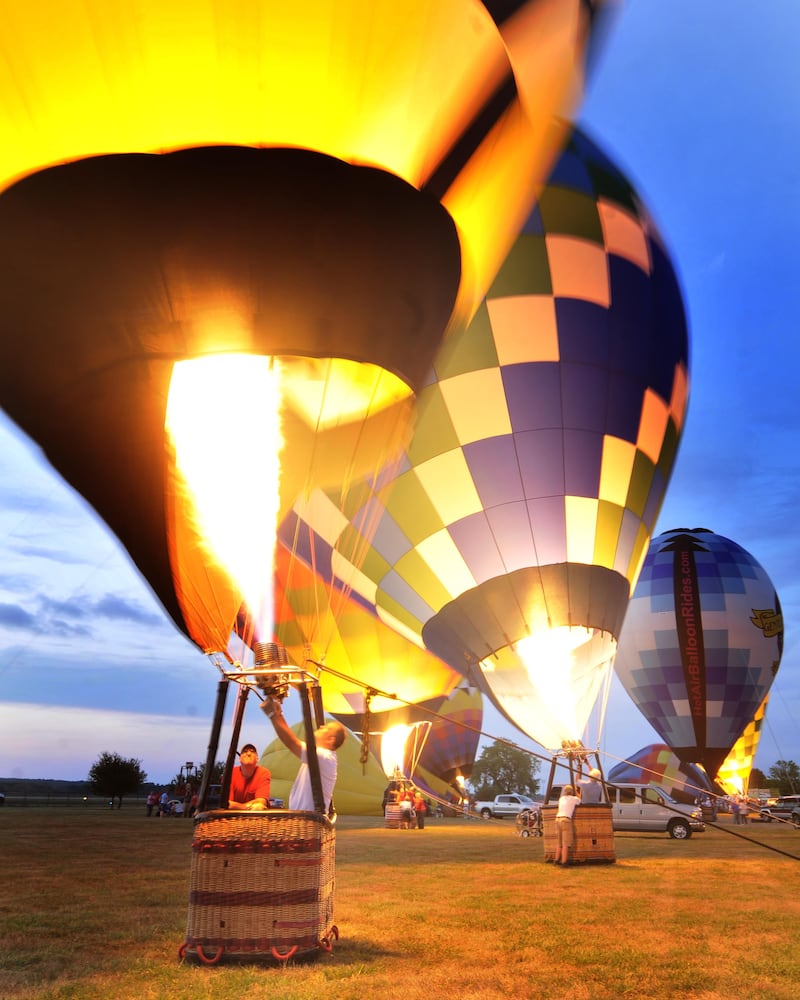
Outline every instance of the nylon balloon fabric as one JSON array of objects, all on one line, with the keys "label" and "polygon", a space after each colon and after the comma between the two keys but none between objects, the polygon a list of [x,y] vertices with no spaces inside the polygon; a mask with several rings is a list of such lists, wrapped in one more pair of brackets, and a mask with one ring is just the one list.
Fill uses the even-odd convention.
[{"label": "nylon balloon fabric", "polygon": [[675,529],[661,534],[652,541],[629,608],[615,664],[616,674],[643,715],[681,760],[702,765],[712,779],[749,723],[755,719],[777,672],[782,657],[784,628],[780,600],[766,571],[757,560],[738,543],[706,529]]}]

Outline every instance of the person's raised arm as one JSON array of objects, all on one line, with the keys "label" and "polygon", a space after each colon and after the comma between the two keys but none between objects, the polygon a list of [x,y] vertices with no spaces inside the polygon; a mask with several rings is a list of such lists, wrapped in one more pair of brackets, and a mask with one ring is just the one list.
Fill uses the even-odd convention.
[{"label": "person's raised arm", "polygon": [[261,705],[261,709],[272,721],[276,734],[283,744],[296,756],[300,758],[304,744],[290,728],[283,715],[280,703],[268,697]]}]

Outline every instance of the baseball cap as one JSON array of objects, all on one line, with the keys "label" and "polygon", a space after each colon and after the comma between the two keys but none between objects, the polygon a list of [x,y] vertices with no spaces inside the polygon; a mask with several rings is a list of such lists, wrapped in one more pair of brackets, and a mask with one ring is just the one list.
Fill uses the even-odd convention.
[{"label": "baseball cap", "polygon": [[241,757],[241,754],[249,750],[257,754],[258,752],[257,748],[251,743],[247,743],[240,749],[239,754]]}]

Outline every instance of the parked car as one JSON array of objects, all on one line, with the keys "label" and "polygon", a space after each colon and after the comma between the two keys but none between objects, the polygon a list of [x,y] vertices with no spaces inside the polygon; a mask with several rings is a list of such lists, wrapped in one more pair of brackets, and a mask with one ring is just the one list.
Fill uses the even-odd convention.
[{"label": "parked car", "polygon": [[791,795],[781,796],[761,808],[759,812],[760,819],[765,822],[770,822],[774,819],[786,822],[791,822],[796,827],[800,828],[800,795]]},{"label": "parked car", "polygon": [[499,794],[492,800],[476,801],[473,809],[485,820],[492,818],[501,818],[509,816],[516,816],[524,812],[530,812],[538,809],[540,804],[528,796],[521,793]]}]

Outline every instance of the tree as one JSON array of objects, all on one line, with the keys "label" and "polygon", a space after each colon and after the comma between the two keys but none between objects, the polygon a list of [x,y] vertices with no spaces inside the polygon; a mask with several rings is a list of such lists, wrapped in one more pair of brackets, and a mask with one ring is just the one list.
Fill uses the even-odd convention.
[{"label": "tree", "polygon": [[754,789],[767,789],[769,784],[768,780],[764,773],[758,768],[753,767],[750,773],[749,780],[749,788]]},{"label": "tree", "polygon": [[141,761],[133,758],[127,760],[116,753],[103,752],[91,767],[88,778],[93,793],[109,797],[112,806],[114,798],[119,799],[117,808],[121,808],[123,797],[137,791],[148,779],[141,766]]},{"label": "tree", "polygon": [[795,794],[800,790],[800,767],[793,761],[778,760],[768,771],[767,778],[771,786],[777,786],[780,795]]},{"label": "tree", "polygon": [[537,777],[540,766],[540,761],[521,749],[512,746],[502,741],[496,741],[489,746],[484,748],[473,766],[470,783],[477,798],[488,799],[500,794],[515,792],[526,793],[535,798],[539,783]]}]

